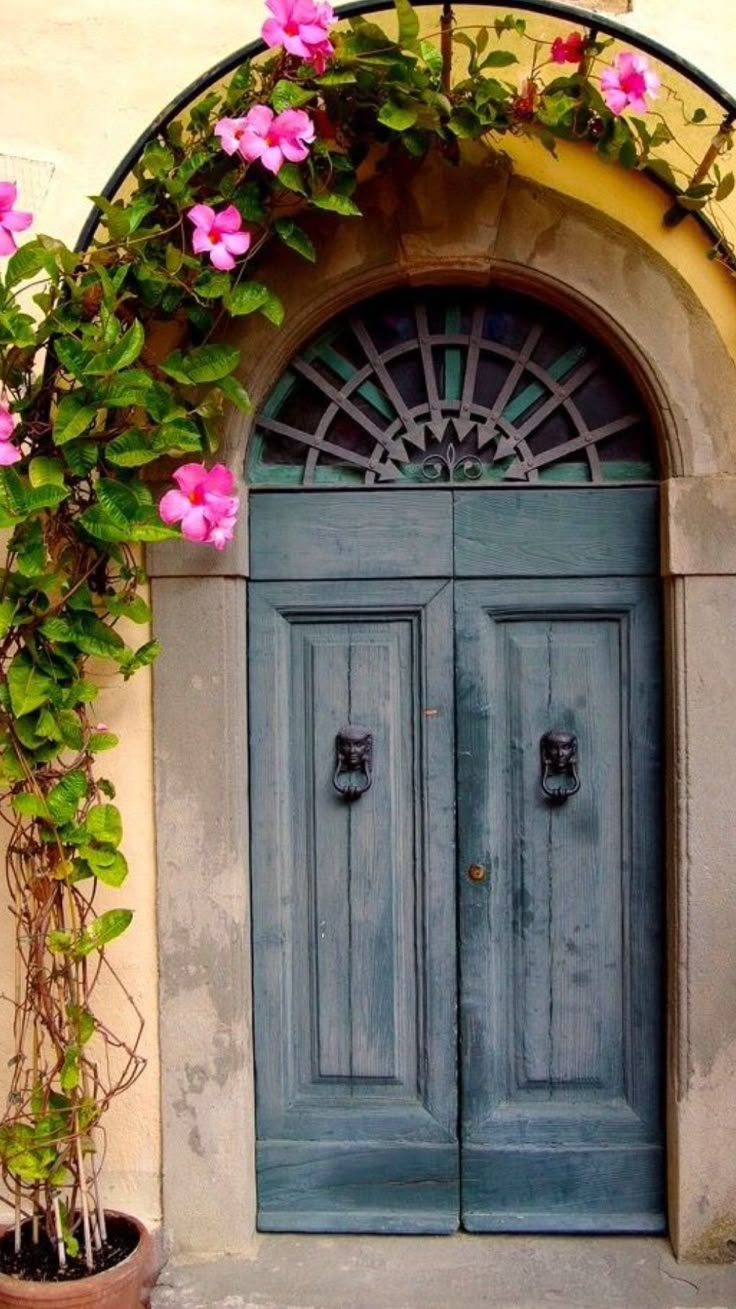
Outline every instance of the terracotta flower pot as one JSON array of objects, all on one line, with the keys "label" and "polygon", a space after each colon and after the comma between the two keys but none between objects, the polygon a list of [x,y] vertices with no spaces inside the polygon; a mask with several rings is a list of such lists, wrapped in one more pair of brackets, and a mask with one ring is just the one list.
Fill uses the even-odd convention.
[{"label": "terracotta flower pot", "polygon": [[64,1309],[138,1309],[147,1302],[148,1290],[154,1279],[152,1242],[147,1229],[136,1219],[128,1215],[110,1215],[123,1218],[137,1230],[139,1238],[137,1245],[130,1255],[117,1265],[99,1273],[66,1282],[46,1282],[21,1279],[0,1273],[0,1309]]}]

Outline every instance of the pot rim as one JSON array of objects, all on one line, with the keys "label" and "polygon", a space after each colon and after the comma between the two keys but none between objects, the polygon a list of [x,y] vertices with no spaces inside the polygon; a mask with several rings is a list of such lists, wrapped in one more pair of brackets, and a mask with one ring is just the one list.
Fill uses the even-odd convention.
[{"label": "pot rim", "polygon": [[[144,1223],[134,1215],[114,1209],[104,1209],[106,1218],[122,1219],[135,1229],[138,1237],[137,1244],[122,1260],[108,1268],[72,1279],[45,1281],[20,1277],[0,1271],[0,1290],[13,1288],[16,1292],[19,1288],[32,1290],[38,1298],[42,1298],[48,1293],[61,1297],[68,1288],[68,1299],[73,1290],[98,1284],[106,1279],[111,1280],[122,1271],[127,1272],[131,1263],[139,1259],[147,1257],[147,1246],[150,1240],[150,1233]],[[5,1226],[0,1232],[0,1239],[13,1229]]]}]

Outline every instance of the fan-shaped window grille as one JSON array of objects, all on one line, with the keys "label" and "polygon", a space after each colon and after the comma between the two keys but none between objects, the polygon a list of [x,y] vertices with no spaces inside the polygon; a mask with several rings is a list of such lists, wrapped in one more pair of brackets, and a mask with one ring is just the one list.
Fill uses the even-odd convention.
[{"label": "fan-shaped window grille", "polygon": [[299,485],[465,482],[553,482],[606,484],[656,479],[655,441],[642,399],[615,358],[567,316],[525,296],[499,289],[482,292],[398,290],[358,307],[334,321],[293,360],[257,417],[248,470],[250,484]]}]

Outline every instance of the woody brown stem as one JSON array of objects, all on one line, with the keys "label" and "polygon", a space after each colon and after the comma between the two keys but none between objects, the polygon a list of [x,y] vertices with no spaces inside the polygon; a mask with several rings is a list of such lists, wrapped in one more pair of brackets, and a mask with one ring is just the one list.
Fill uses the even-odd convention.
[{"label": "woody brown stem", "polygon": [[453,53],[452,30],[454,19],[454,14],[451,3],[446,0],[440,22],[441,38],[442,70],[442,89],[445,96],[450,93],[452,86],[452,75]]},{"label": "woody brown stem", "polygon": [[[728,146],[731,141],[735,118],[734,114],[729,113],[724,119],[719,130],[713,139],[688,184],[688,189],[701,183],[707,178],[713,165]],[[663,219],[665,225],[669,227],[676,227],[687,215],[687,211],[677,202],[668,210]]]}]

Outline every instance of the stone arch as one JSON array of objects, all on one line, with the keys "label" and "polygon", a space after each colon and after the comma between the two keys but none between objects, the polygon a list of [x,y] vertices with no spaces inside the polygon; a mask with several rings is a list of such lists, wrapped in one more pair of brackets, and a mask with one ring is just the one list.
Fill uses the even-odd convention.
[{"label": "stone arch", "polygon": [[[351,224],[320,216],[300,217],[321,250],[316,270],[273,244],[260,272],[285,303],[286,321],[278,334],[260,318],[229,324],[226,335],[243,349],[242,374],[257,408],[289,360],[322,323],[346,307],[397,285],[484,285],[495,280],[557,305],[606,342],[638,384],[656,422],[664,481],[662,571],[667,580],[670,786],[668,807],[669,965],[668,1117],[670,1132],[670,1223],[675,1248],[683,1255],[724,1258],[733,1229],[736,1195],[719,1161],[729,1155],[736,1078],[736,1020],[727,1003],[729,949],[736,927],[729,856],[722,839],[736,776],[736,714],[722,704],[719,685],[731,668],[730,632],[736,615],[736,438],[729,417],[736,412],[736,366],[708,309],[666,257],[625,226],[570,198],[512,174],[507,162],[480,148],[458,170],[435,158],[398,176],[380,176],[362,198],[366,221]],[[164,1133],[164,1217],[170,1240],[179,1253],[246,1249],[252,1234],[255,1203],[248,935],[246,638],[247,525],[244,517],[240,542],[222,557],[202,559],[173,542],[150,552],[156,626],[165,648],[155,673]],[[226,459],[241,471],[253,419],[231,414],[226,430]],[[714,749],[721,764],[716,785],[711,774]],[[214,640],[221,655],[214,668],[208,658]],[[186,722],[181,712],[182,686],[188,689]],[[182,623],[182,613],[197,613],[197,625]]]}]

